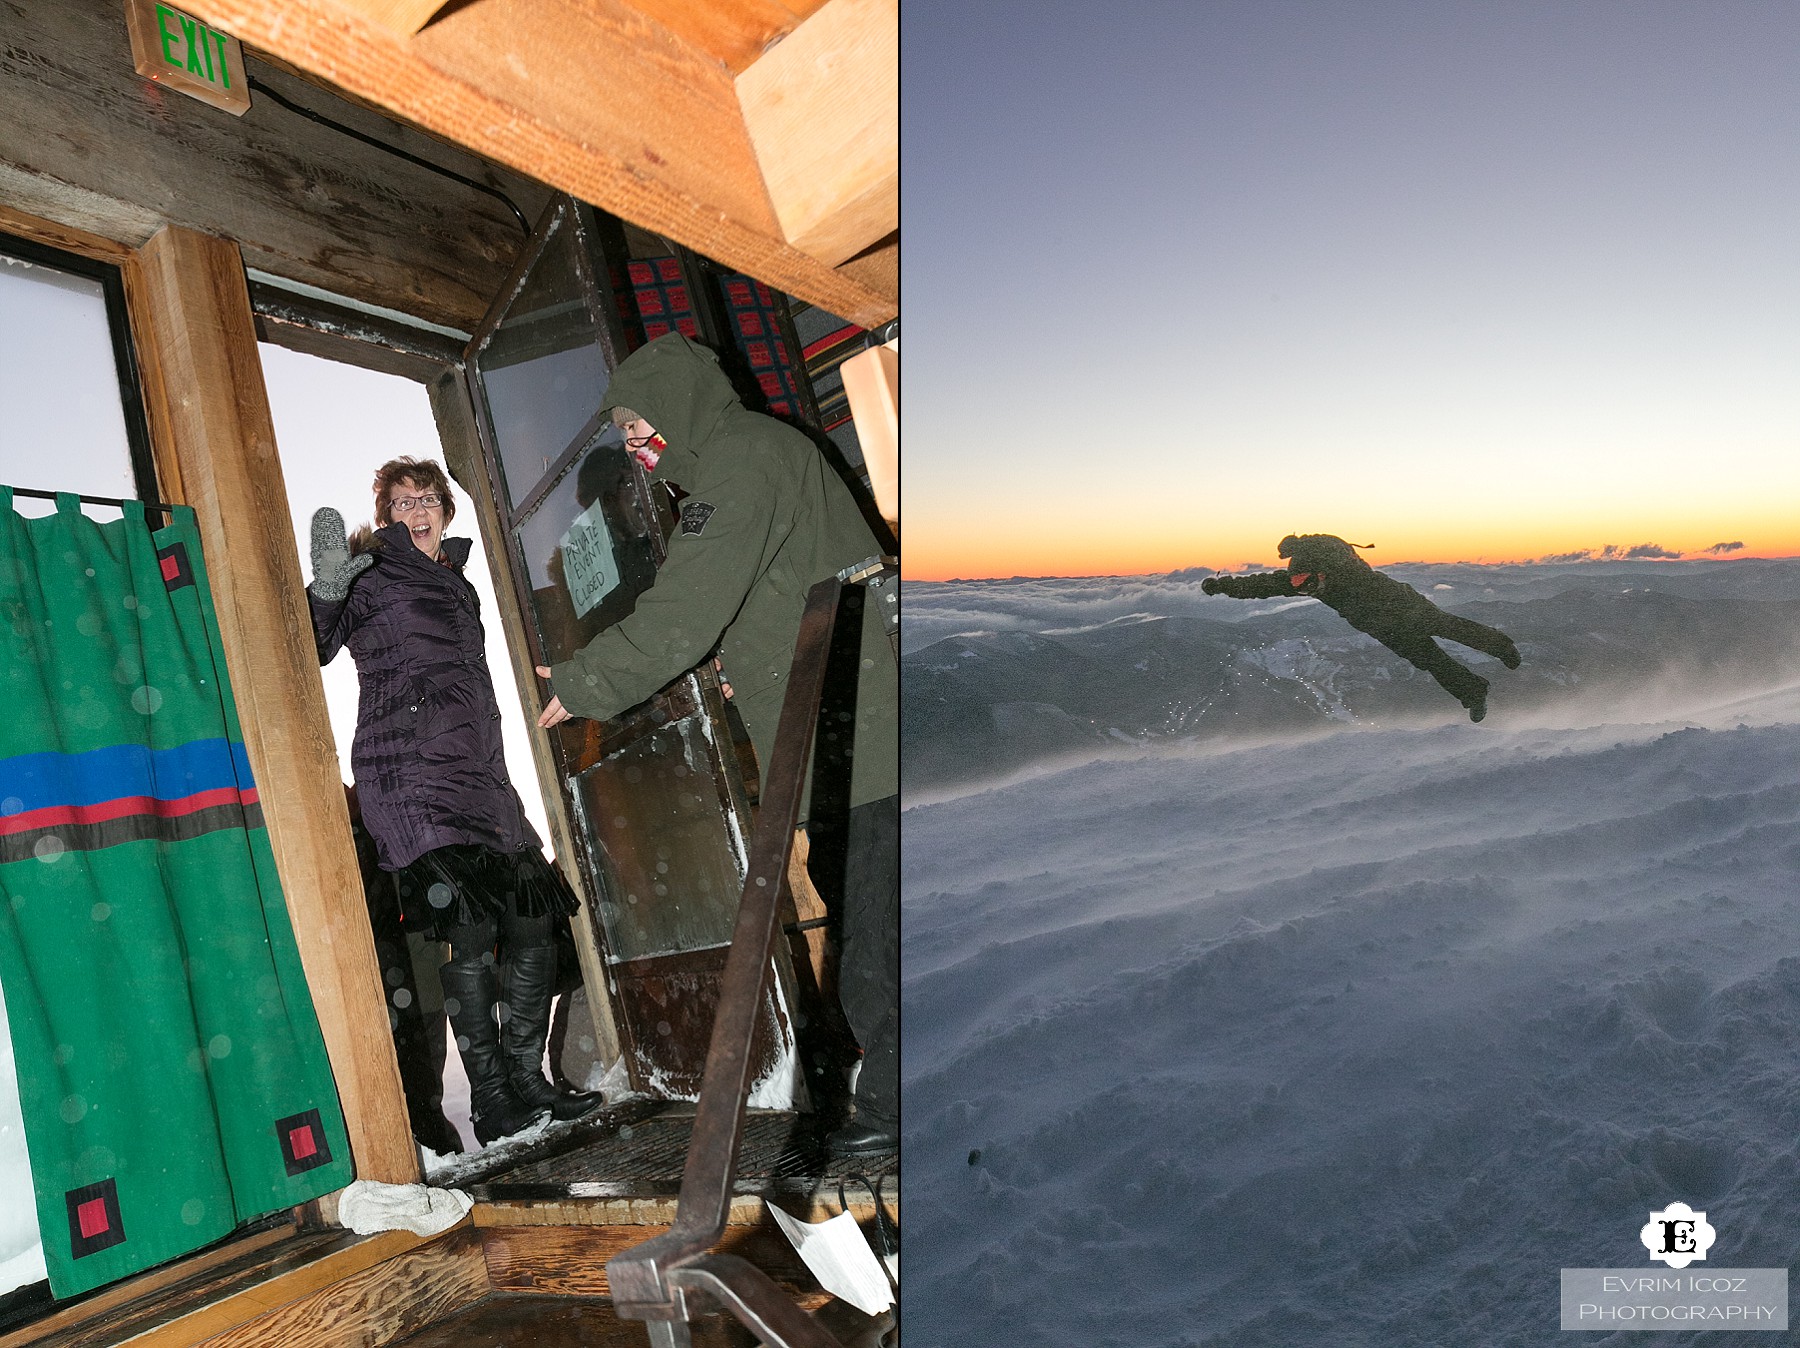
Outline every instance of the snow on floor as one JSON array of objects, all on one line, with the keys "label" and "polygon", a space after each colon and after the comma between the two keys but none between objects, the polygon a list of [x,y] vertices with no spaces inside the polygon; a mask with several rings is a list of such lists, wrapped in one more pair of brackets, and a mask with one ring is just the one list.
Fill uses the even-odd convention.
[{"label": "snow on floor", "polygon": [[1537,1345],[1558,1341],[1559,1268],[1651,1266],[1636,1235],[1651,1211],[1679,1198],[1706,1212],[1719,1234],[1708,1267],[1784,1267],[1800,1257],[1800,827],[1800,709],[1792,691],[1671,721],[1592,727],[1347,728],[1307,740],[1222,751],[1189,747],[1101,761],[905,812],[904,1055],[910,1338],[917,1343],[1116,1345]]}]

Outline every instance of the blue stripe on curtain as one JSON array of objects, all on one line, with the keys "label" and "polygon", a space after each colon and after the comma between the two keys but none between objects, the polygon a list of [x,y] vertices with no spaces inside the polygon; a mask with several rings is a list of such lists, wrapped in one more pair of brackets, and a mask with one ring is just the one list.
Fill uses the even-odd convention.
[{"label": "blue stripe on curtain", "polygon": [[53,806],[97,804],[122,797],[151,796],[161,800],[174,800],[210,790],[235,787],[251,778],[243,747],[219,737],[157,750],[138,744],[122,744],[74,754],[34,753],[0,760],[0,818]]}]

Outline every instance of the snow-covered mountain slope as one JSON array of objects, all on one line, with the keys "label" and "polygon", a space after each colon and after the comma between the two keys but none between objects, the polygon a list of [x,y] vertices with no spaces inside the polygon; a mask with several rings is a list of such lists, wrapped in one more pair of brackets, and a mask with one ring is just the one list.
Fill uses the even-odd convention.
[{"label": "snow-covered mountain slope", "polygon": [[[1200,593],[1201,572],[1159,578],[966,582],[907,587],[903,734],[908,787],[915,792],[1002,775],[1050,757],[1088,754],[1122,742],[1292,734],[1330,723],[1424,724],[1459,719],[1463,713],[1435,682],[1312,599],[1241,602]],[[1495,567],[1405,566],[1389,569],[1442,606],[1510,633],[1525,655],[1520,671],[1453,644],[1445,649],[1491,681],[1490,714],[1500,721],[1531,715],[1616,717],[1622,701],[1706,697],[1715,687],[1770,687],[1800,676],[1800,561]]]},{"label": "snow-covered mountain slope", "polygon": [[[904,818],[904,1058],[909,1337],[921,1343],[1120,1345],[1539,1345],[1556,1339],[1561,1267],[1646,1267],[1637,1233],[1651,1211],[1679,1198],[1706,1212],[1719,1234],[1709,1267],[1800,1267],[1800,687],[1747,694],[1724,676],[1768,684],[1786,659],[1781,600],[1699,592],[1637,602],[1620,593],[1549,591],[1515,599],[1520,641],[1543,667],[1559,654],[1591,685],[1597,653],[1620,647],[1648,673],[1603,697],[1506,704],[1498,672],[1494,715],[1476,727],[1448,708],[1410,719],[1311,720],[1270,733],[1158,738],[987,789],[918,792]],[[1771,617],[1758,634],[1732,606],[1754,604]],[[1724,1348],[1731,1335],[1665,1337]],[[1012,615],[997,609],[982,630],[1004,632]],[[1345,675],[1351,708],[1367,687]]]}]

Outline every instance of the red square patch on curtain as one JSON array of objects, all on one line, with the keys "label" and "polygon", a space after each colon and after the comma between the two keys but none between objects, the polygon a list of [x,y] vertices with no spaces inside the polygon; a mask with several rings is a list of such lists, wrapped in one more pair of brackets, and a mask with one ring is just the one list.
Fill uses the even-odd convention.
[{"label": "red square patch on curtain", "polygon": [[327,1163],[331,1160],[329,1144],[323,1131],[319,1110],[314,1109],[277,1121],[275,1129],[288,1176],[295,1176]]},{"label": "red square patch on curtain", "polygon": [[194,584],[194,574],[183,543],[177,542],[157,551],[157,556],[165,585],[171,591]]},{"label": "red square patch on curtain", "polygon": [[71,1257],[78,1259],[124,1242],[126,1238],[121,1217],[115,1181],[110,1179],[66,1192],[66,1201],[70,1227]]},{"label": "red square patch on curtain", "polygon": [[111,1225],[103,1199],[96,1198],[80,1204],[76,1210],[80,1237],[88,1240],[110,1229]]}]

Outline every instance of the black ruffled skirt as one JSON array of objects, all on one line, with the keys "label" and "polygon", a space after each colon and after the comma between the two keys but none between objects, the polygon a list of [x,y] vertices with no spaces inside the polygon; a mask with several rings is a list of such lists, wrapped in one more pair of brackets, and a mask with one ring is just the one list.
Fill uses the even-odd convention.
[{"label": "black ruffled skirt", "polygon": [[446,940],[450,930],[491,919],[503,929],[509,910],[524,918],[565,917],[577,912],[578,900],[561,874],[534,849],[507,854],[476,844],[452,844],[428,851],[394,875],[405,928],[434,940]]}]

